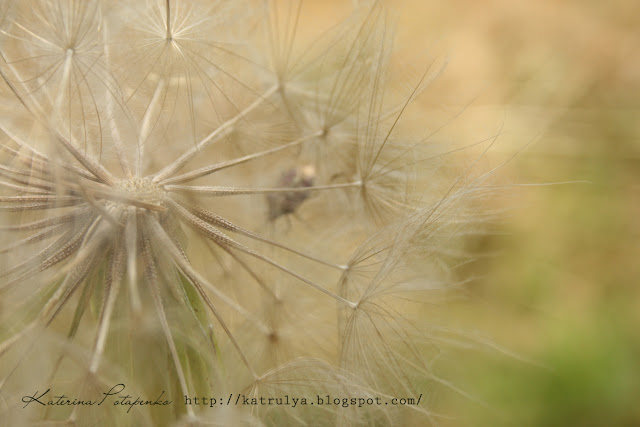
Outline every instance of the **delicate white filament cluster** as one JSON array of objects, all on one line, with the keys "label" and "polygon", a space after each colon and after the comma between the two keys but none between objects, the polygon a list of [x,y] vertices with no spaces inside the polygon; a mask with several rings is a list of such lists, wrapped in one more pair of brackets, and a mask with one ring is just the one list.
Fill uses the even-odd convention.
[{"label": "delicate white filament cluster", "polygon": [[134,178],[127,180],[122,180],[116,183],[113,188],[113,194],[121,194],[121,209],[125,209],[129,206],[133,206],[135,204],[128,205],[126,201],[134,201],[139,203],[143,206],[147,205],[149,209],[165,210],[164,204],[167,196],[166,191],[159,185],[155,183],[149,178]]},{"label": "delicate white filament cluster", "polygon": [[[427,363],[433,346],[446,342],[441,332],[425,329],[425,300],[451,280],[448,260],[462,258],[455,243],[474,215],[462,207],[481,191],[463,170],[453,182],[438,170],[449,149],[439,151],[431,142],[439,127],[417,138],[404,137],[399,127],[412,102],[442,70],[433,63],[399,99],[389,90],[387,74],[391,47],[388,17],[377,2],[359,7],[350,18],[312,43],[297,46],[303,8],[300,2],[180,1],[111,2],[95,0],[3,1],[0,28],[0,144],[0,256],[0,356],[0,394],[12,396],[0,411],[15,425],[35,420],[55,420],[75,425],[130,425],[199,424],[223,417],[230,425],[245,422],[278,425],[302,421],[316,425],[318,410],[326,414],[326,425],[347,425],[406,417],[407,422],[435,420],[426,405],[409,408],[279,408],[209,409],[179,404],[185,396],[236,393],[258,396],[338,394],[388,398],[429,392],[429,383],[442,383]],[[47,387],[87,399],[119,381],[148,399],[162,391],[175,403],[171,408],[140,407],[133,415],[85,406],[22,409],[13,397]]]}]

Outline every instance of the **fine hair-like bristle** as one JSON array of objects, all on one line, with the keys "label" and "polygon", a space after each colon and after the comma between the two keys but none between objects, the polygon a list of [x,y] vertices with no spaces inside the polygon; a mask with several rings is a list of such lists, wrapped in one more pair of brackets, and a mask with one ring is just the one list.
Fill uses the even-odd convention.
[{"label": "fine hair-like bristle", "polygon": [[[2,2],[0,29],[0,234],[0,358],[1,417],[14,425],[55,422],[71,425],[348,425],[438,421],[427,400],[412,406],[377,405],[361,409],[342,404],[304,406],[215,406],[215,410],[183,402],[191,396],[271,398],[332,396],[368,399],[428,395],[433,382],[456,389],[429,368],[430,346],[440,344],[424,308],[463,281],[450,268],[464,258],[464,233],[485,219],[480,210],[468,208],[491,192],[482,186],[487,175],[474,175],[468,165],[452,173],[441,166],[460,149],[432,143],[439,127],[404,133],[403,121],[416,99],[442,71],[446,61],[436,58],[402,94],[391,89],[392,24],[379,2],[364,2],[343,21],[314,37],[302,36],[302,2],[212,1],[155,1],[41,0]],[[139,406],[127,411],[112,405],[38,406],[18,399],[34,392],[97,401],[116,384],[126,384],[126,394],[152,400],[161,395],[173,404],[166,406]]]}]

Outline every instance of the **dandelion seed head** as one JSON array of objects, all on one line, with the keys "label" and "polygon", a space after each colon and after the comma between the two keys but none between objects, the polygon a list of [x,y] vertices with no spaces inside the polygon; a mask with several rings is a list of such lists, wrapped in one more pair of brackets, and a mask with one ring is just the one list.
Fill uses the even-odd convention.
[{"label": "dandelion seed head", "polygon": [[120,192],[129,199],[160,206],[163,206],[167,195],[165,190],[163,190],[162,186],[156,183],[155,184],[151,178],[133,178],[119,181],[115,184],[114,189],[116,192]]},{"label": "dandelion seed head", "polygon": [[[0,392],[21,387],[22,353],[34,352],[42,359],[40,338],[51,333],[83,351],[73,353],[57,347],[43,367],[47,381],[80,394],[117,381],[142,391],[147,398],[162,390],[173,400],[206,392],[269,396],[323,393],[370,396],[413,392],[432,378],[423,344],[429,341],[425,304],[438,284],[451,284],[448,241],[458,241],[458,230],[474,216],[464,205],[481,184],[465,171],[442,188],[425,182],[448,179],[432,168],[431,135],[415,140],[407,137],[400,123],[437,71],[427,70],[402,97],[389,95],[391,36],[389,18],[379,1],[358,6],[351,17],[302,46],[297,36],[304,10],[303,2],[185,1],[114,2],[63,0],[41,0],[31,11],[26,3],[12,4],[0,25],[0,94],[4,110],[0,118],[0,233],[7,237],[0,247],[0,301],[14,303],[0,306],[0,356],[11,363],[0,365]],[[318,419],[312,408],[248,408],[228,416],[273,425]],[[379,408],[364,412],[336,407],[327,409],[327,425],[346,425],[393,419],[400,408]],[[166,412],[141,411],[140,424],[207,422],[213,416],[187,404]],[[72,408],[56,408],[54,419],[74,423],[78,415]],[[67,376],[68,357],[81,368]],[[51,414],[44,411],[36,415],[46,422]],[[425,408],[412,408],[416,413],[429,415]]]}]

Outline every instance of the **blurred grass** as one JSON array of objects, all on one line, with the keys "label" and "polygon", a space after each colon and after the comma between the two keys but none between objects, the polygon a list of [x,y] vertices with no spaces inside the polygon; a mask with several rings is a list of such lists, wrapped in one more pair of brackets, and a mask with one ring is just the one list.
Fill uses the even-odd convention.
[{"label": "blurred grass", "polygon": [[500,138],[493,151],[500,159],[519,150],[538,134],[538,138],[503,169],[502,178],[511,184],[581,181],[585,183],[532,187],[514,187],[496,207],[511,207],[496,234],[483,239],[478,249],[498,255],[475,264],[468,272],[482,276],[470,287],[470,299],[451,308],[451,319],[457,319],[461,326],[546,367],[542,368],[493,351],[472,351],[450,354],[439,364],[453,382],[476,397],[481,403],[444,391],[437,410],[456,417],[444,425],[567,426],[640,426],[640,335],[636,329],[640,322],[640,98],[640,19],[632,2],[563,1],[511,2],[507,0],[434,2],[403,0],[391,4],[399,10],[398,47],[407,59],[435,45],[450,56],[449,68],[429,92],[427,104],[458,102],[478,96],[470,110],[494,109],[504,115],[506,135]]}]

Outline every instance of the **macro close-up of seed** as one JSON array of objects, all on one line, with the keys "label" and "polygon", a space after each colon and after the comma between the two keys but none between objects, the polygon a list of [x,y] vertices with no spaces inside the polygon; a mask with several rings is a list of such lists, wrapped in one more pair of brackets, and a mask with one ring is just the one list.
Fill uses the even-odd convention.
[{"label": "macro close-up of seed", "polygon": [[477,347],[546,373],[549,367],[460,326],[443,307],[492,289],[480,277],[491,270],[502,222],[514,205],[508,199],[529,184],[587,185],[584,174],[506,176],[505,170],[551,126],[552,119],[524,124],[522,111],[480,97],[487,92],[498,93],[479,64],[477,78],[458,84],[459,54],[448,81],[448,50],[415,36],[411,47],[403,30],[396,45],[397,13],[422,7],[378,1],[328,2],[225,0],[145,0],[141,1],[7,0],[0,2],[0,417],[6,425],[78,426],[323,425],[457,425],[462,413],[451,413],[449,395],[482,406],[481,399],[448,377],[446,360],[454,349]]}]

